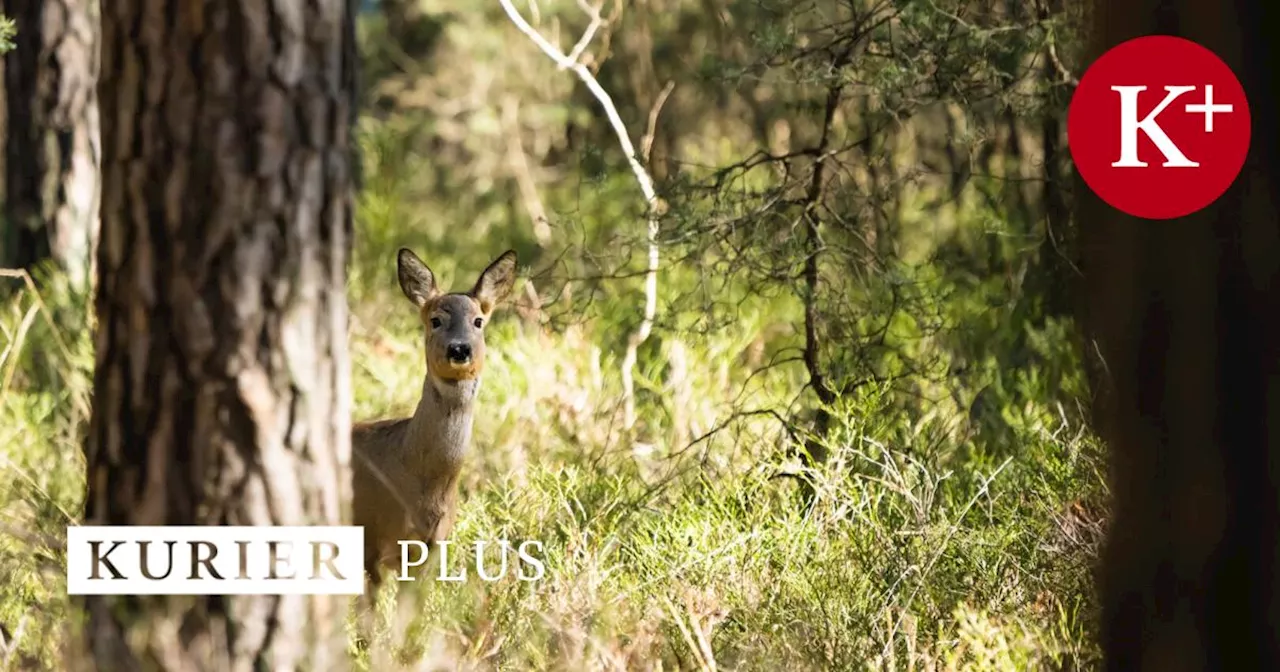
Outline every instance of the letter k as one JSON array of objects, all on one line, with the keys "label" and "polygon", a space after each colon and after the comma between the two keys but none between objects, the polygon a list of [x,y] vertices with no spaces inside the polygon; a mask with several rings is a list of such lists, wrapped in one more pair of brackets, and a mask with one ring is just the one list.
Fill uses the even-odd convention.
[{"label": "letter k", "polygon": [[101,568],[104,566],[110,571],[114,579],[120,579],[124,578],[123,576],[111,562],[108,556],[117,549],[123,542],[115,541],[112,545],[105,553],[101,552],[102,541],[91,541],[90,544],[92,551],[92,571],[89,579],[94,580],[101,579]]},{"label": "letter k", "polygon": [[1175,100],[1183,94],[1195,90],[1196,86],[1164,86],[1168,93],[1162,102],[1156,107],[1142,120],[1137,120],[1137,108],[1138,94],[1146,89],[1146,86],[1112,86],[1111,90],[1119,92],[1121,99],[1120,121],[1121,145],[1120,159],[1112,163],[1111,167],[1147,167],[1148,164],[1139,160],[1137,150],[1137,131],[1142,130],[1165,157],[1164,167],[1199,167],[1198,163],[1189,160],[1163,130],[1159,125],[1156,118]]}]

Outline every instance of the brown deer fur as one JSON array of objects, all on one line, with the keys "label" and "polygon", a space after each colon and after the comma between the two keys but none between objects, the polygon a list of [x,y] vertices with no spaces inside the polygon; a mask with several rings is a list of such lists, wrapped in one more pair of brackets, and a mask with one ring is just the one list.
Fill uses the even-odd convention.
[{"label": "brown deer fur", "polygon": [[509,296],[515,279],[516,255],[512,250],[501,255],[483,272],[471,290],[465,293],[442,293],[436,285],[434,274],[411,250],[401,249],[398,255],[398,279],[403,292],[415,306],[425,330],[425,356],[427,367],[421,398],[412,417],[361,423],[353,426],[354,480],[354,523],[365,528],[365,567],[375,588],[380,583],[383,566],[394,566],[399,553],[398,540],[407,539],[437,542],[446,538],[453,527],[457,505],[457,483],[463,458],[470,443],[476,398],[485,356],[484,329],[494,309]]}]

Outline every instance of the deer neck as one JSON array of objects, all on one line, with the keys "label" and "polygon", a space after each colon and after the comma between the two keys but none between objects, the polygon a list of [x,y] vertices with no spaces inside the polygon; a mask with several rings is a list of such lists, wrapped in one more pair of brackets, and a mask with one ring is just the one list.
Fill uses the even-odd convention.
[{"label": "deer neck", "polygon": [[412,461],[419,464],[422,471],[433,473],[458,471],[469,444],[472,431],[474,405],[480,382],[478,378],[458,381],[442,381],[428,374],[424,382],[421,399],[407,429],[406,441],[409,445]]}]

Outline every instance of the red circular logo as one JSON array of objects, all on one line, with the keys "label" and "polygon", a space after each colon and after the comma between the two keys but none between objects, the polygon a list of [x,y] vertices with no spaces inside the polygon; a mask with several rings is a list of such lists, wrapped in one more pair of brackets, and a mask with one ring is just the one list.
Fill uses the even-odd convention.
[{"label": "red circular logo", "polygon": [[1247,154],[1251,132],[1251,121],[1244,89],[1230,68],[1209,49],[1185,39],[1169,36],[1149,36],[1129,40],[1107,51],[1085,71],[1074,93],[1068,112],[1068,145],[1076,167],[1086,184],[1104,201],[1127,214],[1148,219],[1170,219],[1194,213],[1218,199],[1238,176]]}]

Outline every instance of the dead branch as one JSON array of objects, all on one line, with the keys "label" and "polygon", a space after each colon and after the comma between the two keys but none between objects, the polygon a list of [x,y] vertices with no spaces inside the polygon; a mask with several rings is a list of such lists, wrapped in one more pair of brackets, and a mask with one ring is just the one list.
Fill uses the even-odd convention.
[{"label": "dead branch", "polygon": [[648,257],[645,275],[645,301],[641,322],[630,336],[621,366],[625,426],[629,430],[635,423],[634,390],[634,370],[639,346],[645,342],[651,334],[657,306],[657,273],[659,266],[659,251],[657,239],[659,231],[658,212],[658,200],[652,178],[641,162],[635,147],[611,97],[585,65],[579,59],[589,40],[604,22],[597,7],[590,10],[591,23],[571,53],[566,54],[549,41],[527,22],[509,0],[498,0],[513,24],[562,69],[572,70],[587,87],[603,108],[644,197],[646,205]]}]

